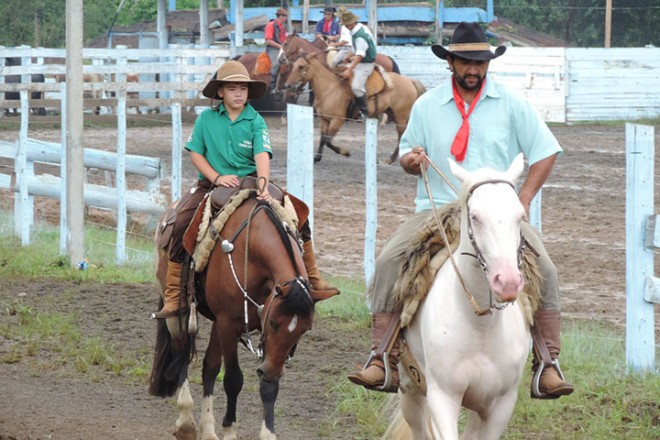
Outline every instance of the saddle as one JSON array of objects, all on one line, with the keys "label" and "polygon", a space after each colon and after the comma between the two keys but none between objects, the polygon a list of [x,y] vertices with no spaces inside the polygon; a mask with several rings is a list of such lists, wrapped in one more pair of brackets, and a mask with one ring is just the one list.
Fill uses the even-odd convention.
[{"label": "saddle", "polygon": [[[216,218],[223,210],[232,199],[247,190],[255,195],[259,185],[259,180],[251,175],[243,178],[237,187],[217,187],[210,191],[202,201],[198,207],[192,220],[183,237],[183,245],[189,255],[195,255],[195,250],[200,240],[200,229],[204,223],[207,228],[210,220]],[[306,222],[309,215],[309,209],[303,201],[293,196],[277,185],[269,181],[269,192],[273,201],[281,206],[285,206],[285,200],[290,201],[298,221],[298,225],[302,225]],[[236,201],[240,204],[245,198]],[[205,219],[205,214],[211,217]]]},{"label": "saddle", "polygon": [[378,94],[386,89],[391,88],[391,81],[387,73],[380,65],[375,65],[375,68],[371,75],[368,78],[366,84],[366,95],[368,98]]}]

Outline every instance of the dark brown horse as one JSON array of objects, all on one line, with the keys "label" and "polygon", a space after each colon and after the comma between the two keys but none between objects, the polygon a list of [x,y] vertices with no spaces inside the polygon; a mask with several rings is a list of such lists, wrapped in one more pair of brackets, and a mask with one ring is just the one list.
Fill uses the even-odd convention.
[{"label": "dark brown horse", "polygon": [[[274,431],[274,407],[285,363],[292,354],[302,335],[312,327],[315,302],[326,298],[315,297],[309,285],[300,246],[293,228],[284,226],[282,218],[270,203],[257,200],[253,192],[245,201],[234,203],[235,210],[222,225],[212,222],[217,231],[215,245],[207,243],[210,252],[206,268],[198,277],[196,284],[198,309],[202,314],[213,321],[209,343],[203,361],[203,398],[201,408],[200,428],[203,439],[217,439],[213,414],[213,393],[216,379],[224,363],[223,384],[227,399],[227,405],[222,424],[222,439],[237,439],[237,398],[243,386],[243,376],[238,359],[238,341],[258,355],[259,361],[256,371],[260,379],[260,392],[264,416],[260,439],[276,439]],[[182,316],[159,321],[156,348],[149,390],[152,395],[164,397],[172,396],[179,390],[177,404],[180,414],[175,426],[175,436],[179,439],[195,439],[197,429],[192,413],[193,404],[187,377],[188,365],[194,354],[194,332],[189,330],[187,311]],[[159,248],[157,279],[164,285],[167,260],[166,250]],[[249,334],[256,330],[261,332],[259,344],[253,348]]]},{"label": "dark brown horse", "polygon": [[[298,87],[301,82],[309,82],[316,97],[314,107],[319,119],[321,134],[318,150],[315,156],[315,162],[321,161],[323,148],[326,145],[336,153],[346,156],[350,156],[350,152],[343,148],[336,146],[332,143],[333,138],[347,119],[350,104],[353,99],[350,83],[339,76],[325,64],[313,56],[302,55],[293,65],[286,84],[292,87]],[[378,93],[368,97],[369,115],[373,118],[386,112],[396,124],[399,140],[406,128],[412,107],[415,101],[426,89],[420,82],[389,71],[387,75],[390,82]],[[392,163],[398,156],[398,143],[387,162]]]}]

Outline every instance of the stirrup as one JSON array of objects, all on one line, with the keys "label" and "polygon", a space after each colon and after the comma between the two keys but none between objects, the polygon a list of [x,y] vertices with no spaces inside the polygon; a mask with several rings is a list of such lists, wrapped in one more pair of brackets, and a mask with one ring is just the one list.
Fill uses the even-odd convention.
[{"label": "stirrup", "polygon": [[[385,377],[383,385],[374,387],[374,389],[387,392],[390,388],[392,383],[392,376],[391,367],[389,361],[389,352],[383,352],[382,358]],[[377,356],[376,350],[372,350],[369,357],[363,366],[363,370],[369,367],[371,363]]]},{"label": "stirrup", "polygon": [[[540,380],[542,373],[546,367],[543,362],[539,362],[539,366],[532,379],[532,383],[531,387],[532,397],[540,399],[558,399],[561,395],[555,395],[547,393],[540,392]],[[547,367],[554,367],[563,383],[565,382],[565,378],[559,364],[559,359],[557,358],[552,360],[550,365]]]}]

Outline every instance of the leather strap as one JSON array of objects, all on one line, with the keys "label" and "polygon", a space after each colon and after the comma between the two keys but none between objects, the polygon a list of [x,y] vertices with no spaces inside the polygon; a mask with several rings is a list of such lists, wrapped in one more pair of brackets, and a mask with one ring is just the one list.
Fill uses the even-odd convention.
[{"label": "leather strap", "polygon": [[539,361],[543,363],[544,367],[549,367],[553,365],[552,359],[540,329],[539,325],[534,325],[531,329],[534,350],[537,356]]},{"label": "leather strap", "polygon": [[384,335],[381,342],[376,350],[376,354],[381,356],[385,353],[390,353],[398,335],[401,327],[401,309],[400,311],[395,312],[391,319]]}]

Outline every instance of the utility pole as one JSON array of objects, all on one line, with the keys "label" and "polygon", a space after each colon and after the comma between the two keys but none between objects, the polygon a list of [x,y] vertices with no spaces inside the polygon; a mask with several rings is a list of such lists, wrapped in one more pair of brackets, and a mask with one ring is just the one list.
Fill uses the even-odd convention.
[{"label": "utility pole", "polygon": [[611,32],[612,10],[612,0],[606,0],[605,21],[605,35],[604,48],[611,48]]}]

